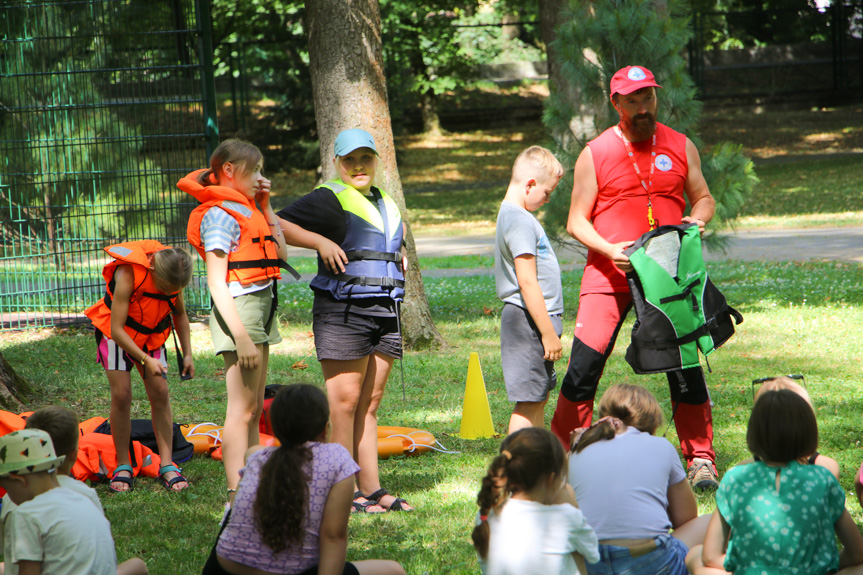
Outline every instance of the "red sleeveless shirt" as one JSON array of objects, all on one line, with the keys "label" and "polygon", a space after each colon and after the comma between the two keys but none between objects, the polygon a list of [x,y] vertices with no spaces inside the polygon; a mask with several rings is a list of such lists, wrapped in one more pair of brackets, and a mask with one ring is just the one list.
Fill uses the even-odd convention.
[{"label": "red sleeveless shirt", "polygon": [[[649,230],[647,215],[647,193],[636,174],[621,137],[612,126],[589,143],[598,185],[598,193],[590,218],[595,229],[603,238],[612,243],[635,240]],[[680,224],[685,208],[684,187],[688,171],[685,136],[657,122],[655,168],[650,196],[657,225]],[[581,286],[581,293],[609,293],[630,291],[624,274],[607,258],[590,249]],[[651,149],[651,138],[641,142],[632,142],[632,148],[644,182],[650,181]]]}]

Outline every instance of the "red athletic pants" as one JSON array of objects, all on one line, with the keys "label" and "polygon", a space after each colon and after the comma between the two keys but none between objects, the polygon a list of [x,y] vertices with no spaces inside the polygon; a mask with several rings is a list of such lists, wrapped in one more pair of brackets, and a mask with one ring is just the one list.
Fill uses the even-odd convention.
[{"label": "red athletic pants", "polygon": [[[632,305],[630,292],[605,294],[582,294],[580,298],[569,365],[561,386],[557,405],[550,428],[565,445],[569,446],[569,435],[573,429],[590,426],[592,418],[594,399],[606,362],[613,349],[619,330]],[[688,462],[697,457],[716,461],[713,448],[712,413],[703,370],[697,367],[667,373],[674,419],[683,454]]]}]

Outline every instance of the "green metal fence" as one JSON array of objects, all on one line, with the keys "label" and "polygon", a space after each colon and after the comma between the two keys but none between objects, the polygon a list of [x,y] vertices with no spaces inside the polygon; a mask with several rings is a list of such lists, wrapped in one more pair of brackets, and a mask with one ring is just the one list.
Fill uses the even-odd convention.
[{"label": "green metal fence", "polygon": [[[189,170],[204,166],[214,145],[218,143],[209,24],[209,0],[5,0],[0,7],[0,321],[0,330],[57,325],[84,320],[81,312],[105,292],[100,270],[108,260],[101,248],[116,242],[147,239],[189,248],[184,228],[195,201],[175,188],[176,181]],[[204,306],[205,290],[198,275],[185,296],[192,309]]]}]

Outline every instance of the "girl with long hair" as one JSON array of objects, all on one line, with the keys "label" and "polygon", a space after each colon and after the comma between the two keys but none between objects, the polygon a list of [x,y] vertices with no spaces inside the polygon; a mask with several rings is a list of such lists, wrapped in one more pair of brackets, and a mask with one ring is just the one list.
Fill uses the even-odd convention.
[{"label": "girl with long hair", "polygon": [[330,428],[328,402],[325,394],[317,387],[305,384],[294,384],[281,389],[274,398],[269,413],[272,427],[280,447],[250,447],[236,497],[205,567],[202,575],[251,575],[284,574],[319,575],[405,575],[398,562],[378,560],[346,562],[347,542],[347,525],[351,507],[354,474],[358,467],[344,447],[336,443],[326,443]]}]

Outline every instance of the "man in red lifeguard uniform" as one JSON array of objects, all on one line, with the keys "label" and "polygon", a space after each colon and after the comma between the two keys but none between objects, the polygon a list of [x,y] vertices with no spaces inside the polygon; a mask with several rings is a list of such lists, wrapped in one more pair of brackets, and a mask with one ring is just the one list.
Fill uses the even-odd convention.
[{"label": "man in red lifeguard uniform", "polygon": [[[610,83],[611,101],[619,116],[620,122],[588,143],[576,161],[567,232],[589,249],[583,277],[570,362],[563,382],[551,426],[552,430],[567,446],[572,429],[590,426],[595,395],[606,361],[612,350],[621,325],[633,303],[625,276],[632,268],[624,250],[644,233],[664,224],[696,223],[702,232],[714,214],[715,204],[702,173],[698,150],[687,137],[657,122],[657,88],[661,88],[650,71],[641,66],[629,66],[616,72]],[[712,415],[703,370],[698,367],[668,373],[675,425],[688,466],[688,476],[692,486],[699,489],[715,488],[718,484],[712,440]],[[683,217],[687,198],[691,207],[690,215]]]}]

